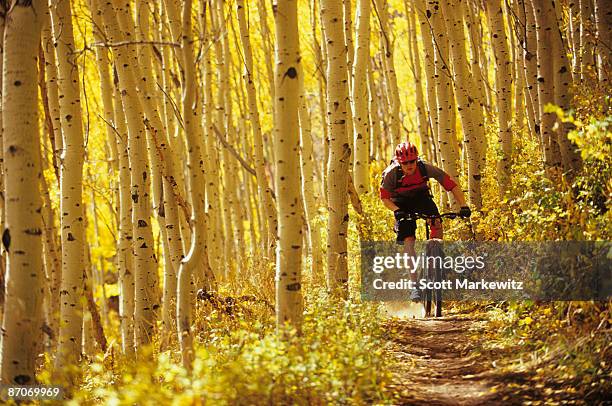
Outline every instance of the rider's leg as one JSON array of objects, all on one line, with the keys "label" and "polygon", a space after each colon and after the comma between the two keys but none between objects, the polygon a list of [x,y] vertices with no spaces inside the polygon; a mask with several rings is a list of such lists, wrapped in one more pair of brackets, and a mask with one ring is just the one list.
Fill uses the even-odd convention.
[{"label": "rider's leg", "polygon": [[417,277],[417,267],[415,262],[416,258],[415,243],[415,235],[409,236],[404,239],[404,253],[413,259],[411,263],[411,268],[406,271],[409,271],[410,278],[413,283],[413,287],[410,293],[410,300],[415,301],[420,300],[420,293],[417,287],[418,286]]},{"label": "rider's leg", "polygon": [[[409,236],[404,239],[404,253],[413,258],[416,258],[415,243],[415,236]],[[410,278],[415,284],[417,281],[417,276],[416,269],[409,269],[410,274]]]},{"label": "rider's leg", "polygon": [[428,222],[430,229],[430,238],[443,239],[443,227],[442,222],[440,218],[435,218],[437,219],[429,219]]}]

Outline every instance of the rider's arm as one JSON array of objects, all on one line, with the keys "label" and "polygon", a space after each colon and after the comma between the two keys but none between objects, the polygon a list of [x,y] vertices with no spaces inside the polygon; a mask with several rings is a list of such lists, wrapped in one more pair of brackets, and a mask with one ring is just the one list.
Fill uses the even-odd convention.
[{"label": "rider's arm", "polygon": [[393,211],[400,209],[391,199],[394,191],[397,180],[397,172],[395,168],[398,164],[393,164],[386,168],[382,175],[382,179],[381,186],[379,191],[381,200],[386,207]]},{"label": "rider's arm", "polygon": [[458,203],[460,207],[467,206],[464,194],[459,185],[456,185],[451,191],[451,192],[455,198]]},{"label": "rider's arm", "polygon": [[453,195],[460,207],[467,206],[466,203],[464,194],[457,182],[446,172],[439,168],[429,164],[425,164],[426,169],[429,177],[431,177],[435,179],[443,186],[446,191],[450,191]]},{"label": "rider's arm", "polygon": [[382,201],[385,206],[386,207],[393,211],[398,210],[399,208],[391,199],[387,198],[383,198]]}]

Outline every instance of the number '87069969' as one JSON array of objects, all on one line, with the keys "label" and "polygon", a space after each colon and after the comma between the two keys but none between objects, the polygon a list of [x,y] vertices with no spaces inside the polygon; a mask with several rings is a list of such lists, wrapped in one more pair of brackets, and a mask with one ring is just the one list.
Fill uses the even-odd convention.
[{"label": "number '87069969'", "polygon": [[63,399],[63,389],[61,386],[47,385],[10,385],[4,384],[0,386],[0,400],[4,401],[15,400],[59,400]]}]

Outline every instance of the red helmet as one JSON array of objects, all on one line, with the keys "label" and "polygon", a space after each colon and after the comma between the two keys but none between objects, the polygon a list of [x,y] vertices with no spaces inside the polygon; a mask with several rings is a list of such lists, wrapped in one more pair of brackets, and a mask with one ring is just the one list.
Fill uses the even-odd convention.
[{"label": "red helmet", "polygon": [[400,143],[396,148],[395,153],[396,162],[397,161],[401,163],[408,161],[416,160],[418,157],[418,151],[415,145],[409,142]]}]

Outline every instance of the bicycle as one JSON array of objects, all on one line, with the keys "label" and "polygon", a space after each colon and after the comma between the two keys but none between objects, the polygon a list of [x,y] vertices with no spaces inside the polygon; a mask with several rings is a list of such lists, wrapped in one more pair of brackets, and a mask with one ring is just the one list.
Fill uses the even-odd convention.
[{"label": "bicycle", "polygon": [[[435,311],[435,317],[442,317],[442,282],[444,279],[444,269],[441,265],[440,261],[433,261],[433,266],[430,267],[430,261],[426,261],[423,265],[423,277],[426,281],[426,289],[422,291],[423,295],[423,303],[425,311],[425,317],[431,317],[433,303]],[[461,216],[457,213],[445,213],[438,215],[427,215],[419,213],[406,213],[407,217],[402,218],[400,221],[405,220],[416,220],[421,219],[426,220],[426,258],[443,258],[444,254],[442,247],[442,239],[434,239],[430,238],[430,233],[428,220],[432,220],[446,218],[454,219]],[[429,288],[432,281],[434,288]]]}]

